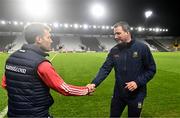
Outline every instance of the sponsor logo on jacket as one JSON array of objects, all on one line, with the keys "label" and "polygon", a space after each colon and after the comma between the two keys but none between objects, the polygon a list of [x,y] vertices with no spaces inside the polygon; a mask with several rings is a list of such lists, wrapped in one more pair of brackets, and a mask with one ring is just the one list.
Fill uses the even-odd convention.
[{"label": "sponsor logo on jacket", "polygon": [[26,73],[26,69],[17,67],[18,66],[6,65],[6,70],[8,70],[16,72],[25,74]]}]

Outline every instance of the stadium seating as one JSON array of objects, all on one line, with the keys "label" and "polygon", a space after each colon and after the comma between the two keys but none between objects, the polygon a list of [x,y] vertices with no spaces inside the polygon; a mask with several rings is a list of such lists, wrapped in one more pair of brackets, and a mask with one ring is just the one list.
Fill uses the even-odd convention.
[{"label": "stadium seating", "polygon": [[[61,51],[66,52],[75,52],[94,51],[99,52],[104,51],[108,51],[114,46],[117,44],[116,39],[115,41],[113,35],[102,35],[78,34],[60,34],[56,33],[58,34],[53,34],[52,37],[53,41],[52,46],[53,51],[59,51],[61,48]],[[164,52],[171,51],[176,51],[180,50],[180,44],[177,45],[179,46],[175,46],[175,43],[178,43],[179,39],[178,40],[174,37],[170,36],[148,36],[144,37],[137,37],[137,40],[139,40],[149,46],[150,50],[153,51],[160,51]],[[0,52],[6,51],[11,53],[17,50],[26,42],[24,38],[20,32],[11,32],[13,33],[7,32],[0,32]]]},{"label": "stadium seating", "polygon": [[82,45],[80,39],[80,37],[72,35],[63,35],[65,36],[61,36],[59,37],[60,43],[59,41],[60,45],[61,46],[63,51],[82,51],[81,46]]},{"label": "stadium seating", "polygon": [[6,36],[2,35],[2,37],[0,34],[0,52],[3,51],[3,52],[6,51],[10,50],[12,47],[13,46],[12,42],[15,40],[15,36],[11,36],[10,34],[10,36]]},{"label": "stadium seating", "polygon": [[103,37],[98,37],[97,39],[100,43],[100,45],[104,47],[104,51],[109,51],[112,47],[116,45],[118,43],[113,39],[115,38],[105,36]]},{"label": "stadium seating", "polygon": [[23,44],[27,43],[26,42],[23,36],[24,35],[19,34],[21,35],[17,35],[15,39],[12,44],[13,44],[13,47],[7,52],[11,53],[21,48]]},{"label": "stadium seating", "polygon": [[80,37],[82,44],[86,46],[85,50],[88,51],[97,51],[95,52],[103,51],[103,46],[102,48],[98,40],[96,39],[98,38],[92,37]]}]

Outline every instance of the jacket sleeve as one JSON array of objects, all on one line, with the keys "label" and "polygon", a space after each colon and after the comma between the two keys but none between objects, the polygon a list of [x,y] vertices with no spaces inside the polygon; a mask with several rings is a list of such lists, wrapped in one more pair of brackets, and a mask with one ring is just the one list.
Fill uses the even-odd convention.
[{"label": "jacket sleeve", "polygon": [[149,46],[145,46],[145,47],[142,52],[142,57],[143,67],[143,71],[138,77],[135,81],[137,84],[137,86],[145,86],[149,80],[150,81],[152,79],[156,72],[156,65],[151,52],[149,48],[147,47]]},{"label": "jacket sleeve", "polygon": [[44,83],[49,87],[62,94],[66,96],[78,96],[87,95],[89,91],[88,87],[84,86],[76,86],[65,83],[63,79],[59,76],[55,70],[49,62],[42,62],[38,67],[38,74]]},{"label": "jacket sleeve", "polygon": [[99,70],[99,71],[96,76],[95,78],[91,83],[96,85],[96,87],[104,80],[106,80],[104,79],[108,76],[112,69],[114,65],[113,62],[112,54],[110,53],[109,53],[106,59],[106,60],[102,66]]},{"label": "jacket sleeve", "polygon": [[7,86],[6,81],[6,77],[7,76],[3,75],[1,85],[5,90]]}]

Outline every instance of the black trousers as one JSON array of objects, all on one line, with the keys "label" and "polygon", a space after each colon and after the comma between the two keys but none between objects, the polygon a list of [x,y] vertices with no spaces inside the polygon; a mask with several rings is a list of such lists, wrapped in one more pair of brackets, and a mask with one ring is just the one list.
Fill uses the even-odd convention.
[{"label": "black trousers", "polygon": [[128,108],[128,117],[140,117],[141,112],[144,99],[144,96],[142,95],[137,95],[136,97],[132,99],[123,97],[112,97],[111,104],[110,112],[110,116],[111,118],[116,117],[120,117],[126,106],[127,104]]}]

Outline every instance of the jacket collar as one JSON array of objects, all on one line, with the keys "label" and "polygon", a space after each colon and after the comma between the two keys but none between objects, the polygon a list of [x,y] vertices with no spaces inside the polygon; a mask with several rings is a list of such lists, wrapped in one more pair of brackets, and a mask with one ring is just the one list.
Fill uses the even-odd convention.
[{"label": "jacket collar", "polygon": [[133,45],[135,41],[136,40],[132,38],[130,42],[127,43],[123,42],[116,45],[120,50],[131,47],[131,45]]},{"label": "jacket collar", "polygon": [[33,44],[24,44],[21,49],[24,50],[31,50],[45,57],[48,56],[49,56],[49,54],[44,52],[41,48]]},{"label": "jacket collar", "polygon": [[134,45],[135,39],[131,39],[131,41],[127,43],[127,45],[128,47],[132,45],[133,43]]}]

